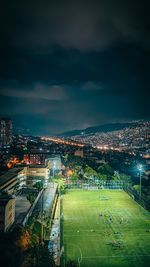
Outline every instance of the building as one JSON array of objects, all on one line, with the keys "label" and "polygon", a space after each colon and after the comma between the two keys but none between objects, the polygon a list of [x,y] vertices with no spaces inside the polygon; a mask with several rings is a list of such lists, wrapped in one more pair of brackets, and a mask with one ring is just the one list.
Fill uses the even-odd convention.
[{"label": "building", "polygon": [[45,163],[45,155],[41,153],[36,154],[38,153],[30,154],[32,153],[26,153],[25,155],[24,153],[24,157],[23,159],[26,164],[31,165],[44,165]]},{"label": "building", "polygon": [[83,150],[76,150],[74,153],[74,155],[79,157],[83,158],[84,156]]},{"label": "building", "polygon": [[6,146],[11,144],[12,142],[12,123],[11,119],[7,118],[1,118],[0,121],[0,146]]},{"label": "building", "polygon": [[49,173],[49,169],[45,167],[35,166],[36,167],[32,166],[34,167],[27,167],[26,174],[26,176],[42,176],[46,177]]},{"label": "building", "polygon": [[62,166],[61,161],[61,159],[59,155],[55,155],[53,156],[52,156],[48,158],[47,158],[45,162],[46,162],[46,167],[52,170],[61,170]]},{"label": "building", "polygon": [[41,176],[45,177],[45,181],[48,177],[50,172],[48,168],[40,166],[34,166],[32,167],[16,167],[11,169],[4,174],[3,173],[0,177],[0,192],[5,192],[9,194],[9,195],[13,194],[15,187],[18,185],[23,186],[21,185],[26,184],[27,178],[29,176],[35,177],[37,176]]},{"label": "building", "polygon": [[16,185],[17,185],[24,174],[25,174],[26,168],[18,167],[20,168],[13,168],[8,171],[4,174],[0,176],[0,192],[4,191],[8,193],[8,194],[12,194]]},{"label": "building", "polygon": [[6,194],[0,194],[0,231],[7,232],[13,224],[15,220],[15,199],[12,197]]}]

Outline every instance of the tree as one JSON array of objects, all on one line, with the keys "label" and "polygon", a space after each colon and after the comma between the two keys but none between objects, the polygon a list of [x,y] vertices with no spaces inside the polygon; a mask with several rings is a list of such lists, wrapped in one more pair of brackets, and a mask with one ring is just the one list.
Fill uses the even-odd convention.
[{"label": "tree", "polygon": [[35,182],[37,183],[33,186],[40,191],[43,187],[44,183],[44,179],[42,177],[41,181],[37,182]]},{"label": "tree", "polygon": [[70,176],[70,180],[73,182],[78,182],[79,180],[79,176],[75,173],[74,173]]},{"label": "tree", "polygon": [[137,184],[132,187],[138,192],[140,192],[140,185]]},{"label": "tree", "polygon": [[0,232],[0,250],[1,260],[2,266],[9,267],[19,267],[22,265],[23,259],[23,251],[17,244],[16,246],[16,242],[20,237],[21,233],[20,232],[20,226],[18,227],[19,226],[15,227],[13,231],[11,232],[4,233]]},{"label": "tree", "polygon": [[83,167],[84,163],[82,158],[77,156],[75,156],[71,154],[70,153],[66,161],[65,162],[65,166],[68,167],[74,171],[76,171],[76,166],[78,165]]},{"label": "tree", "polygon": [[37,242],[32,242],[32,231],[29,231],[25,228],[21,226],[16,226],[13,230],[12,232],[4,233],[0,233],[0,248],[1,262],[2,266],[9,267],[38,267],[50,267],[48,266],[54,267],[55,265],[53,255],[50,251],[49,252],[48,245],[46,242],[42,245]]},{"label": "tree", "polygon": [[[30,256],[31,261],[30,260],[29,262],[30,266],[47,267],[51,266],[52,267],[56,266],[54,262],[53,256],[52,252],[51,254],[48,248],[48,244],[43,244],[45,245],[38,245],[33,247],[30,254],[31,258]],[[34,265],[30,264],[32,263],[30,262],[33,261]]]},{"label": "tree", "polygon": [[118,171],[115,171],[113,176],[112,177],[113,180],[120,180],[120,175]]},{"label": "tree", "polygon": [[96,176],[96,179],[100,181],[106,181],[107,180],[107,176],[105,174],[101,174],[99,172]]},{"label": "tree", "polygon": [[76,174],[79,174],[77,175],[81,174],[82,170],[82,166],[80,165],[76,165],[74,169]]},{"label": "tree", "polygon": [[145,181],[145,185],[148,187],[150,187],[150,175],[148,175],[148,179],[142,179]]},{"label": "tree", "polygon": [[27,198],[31,204],[35,201],[36,197],[36,196],[31,193],[27,196]]},{"label": "tree", "polygon": [[128,184],[132,185],[133,183],[131,179],[131,176],[124,174],[120,174],[120,180],[124,181],[125,184]]},{"label": "tree", "polygon": [[114,173],[114,171],[110,165],[106,163],[106,164],[101,165],[98,169],[98,171],[99,173],[107,175],[109,179],[111,179]]},{"label": "tree", "polygon": [[55,179],[55,182],[58,183],[58,190],[63,192],[64,190],[65,183],[64,180],[59,178],[60,179]]},{"label": "tree", "polygon": [[88,178],[88,182],[90,182],[90,179],[93,177],[91,176],[96,176],[97,174],[97,172],[91,168],[92,167],[87,166],[84,171],[85,176]]},{"label": "tree", "polygon": [[67,162],[68,158],[68,154],[65,154],[63,157],[65,162]]}]

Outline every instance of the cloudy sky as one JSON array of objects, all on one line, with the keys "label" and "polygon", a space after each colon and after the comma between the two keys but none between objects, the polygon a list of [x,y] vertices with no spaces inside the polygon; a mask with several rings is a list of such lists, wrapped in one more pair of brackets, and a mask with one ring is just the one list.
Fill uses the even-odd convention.
[{"label": "cloudy sky", "polygon": [[9,1],[3,1],[0,12],[0,116],[11,117],[15,125],[25,129],[30,129],[30,134],[51,135],[74,129],[80,129],[92,126],[111,122],[128,121],[135,119],[150,119],[149,103],[150,95],[149,75],[150,65],[150,36],[149,1],[143,0],[91,0],[77,1],[55,0]]}]

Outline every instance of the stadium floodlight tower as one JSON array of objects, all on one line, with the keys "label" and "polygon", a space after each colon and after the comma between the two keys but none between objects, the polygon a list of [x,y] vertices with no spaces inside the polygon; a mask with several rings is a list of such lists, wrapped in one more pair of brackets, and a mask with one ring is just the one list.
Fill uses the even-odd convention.
[{"label": "stadium floodlight tower", "polygon": [[141,198],[141,173],[143,168],[141,164],[140,165],[139,163],[138,168],[140,175],[140,200]]}]

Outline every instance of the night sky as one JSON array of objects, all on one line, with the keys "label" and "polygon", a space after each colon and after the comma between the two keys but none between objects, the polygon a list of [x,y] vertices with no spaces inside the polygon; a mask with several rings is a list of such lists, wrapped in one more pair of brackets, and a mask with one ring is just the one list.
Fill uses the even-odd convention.
[{"label": "night sky", "polygon": [[21,0],[6,0],[1,4],[0,13],[0,116],[11,117],[15,125],[27,129],[31,129],[29,133],[39,135],[51,135],[74,129],[79,129],[111,122],[120,122],[138,119],[150,119],[150,113],[149,103],[150,97],[150,76],[149,72],[150,66],[150,6],[149,1],[125,0],[71,1]]}]

